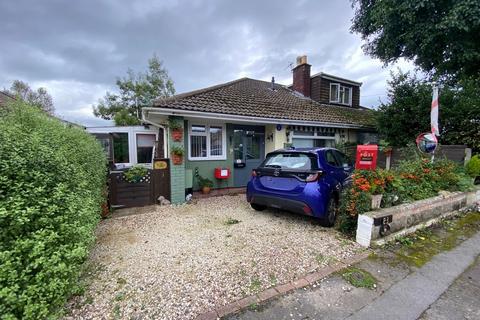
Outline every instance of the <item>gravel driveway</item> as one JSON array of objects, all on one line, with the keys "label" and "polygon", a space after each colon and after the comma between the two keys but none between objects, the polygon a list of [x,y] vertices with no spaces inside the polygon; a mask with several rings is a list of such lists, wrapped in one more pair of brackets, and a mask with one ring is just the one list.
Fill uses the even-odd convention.
[{"label": "gravel driveway", "polygon": [[71,299],[68,305],[69,311],[68,319],[189,319],[216,306],[226,304],[274,285],[291,281],[300,276],[319,269],[341,258],[347,258],[362,249],[354,243],[345,239],[336,230],[320,227],[307,217],[283,212],[267,211],[257,212],[250,208],[243,195],[203,199],[187,205],[162,207],[155,207],[148,213],[103,220],[97,230],[97,242],[90,256],[84,278],[88,285],[84,295]]}]

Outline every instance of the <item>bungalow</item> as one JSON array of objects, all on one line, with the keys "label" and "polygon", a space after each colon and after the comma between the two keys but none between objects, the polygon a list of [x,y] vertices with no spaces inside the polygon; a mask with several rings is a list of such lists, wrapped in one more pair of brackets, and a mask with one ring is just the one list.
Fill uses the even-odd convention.
[{"label": "bungalow", "polygon": [[[372,111],[360,106],[360,91],[361,83],[324,73],[310,74],[311,68],[305,55],[297,58],[297,64],[293,71],[293,84],[289,86],[279,85],[273,81],[269,82],[247,78],[243,78],[218,85],[157,100],[152,107],[142,109],[142,122],[150,126],[147,132],[154,132],[157,143],[156,148],[162,151],[165,158],[173,153],[184,154],[181,164],[171,164],[170,175],[171,199],[174,204],[184,202],[186,189],[198,190],[198,175],[214,181],[214,188],[243,187],[247,184],[252,169],[260,164],[268,152],[288,146],[301,147],[315,147],[332,146],[346,142],[363,143],[375,139]],[[128,159],[116,159],[127,163],[133,163],[140,158],[139,147],[149,138],[148,146],[154,147],[153,136],[147,138],[140,127],[129,136],[117,139],[127,139],[131,149],[136,147],[137,157],[134,152]],[[214,174],[216,168],[221,168],[230,173],[227,179],[215,179]],[[184,135],[172,134],[179,129]]]}]

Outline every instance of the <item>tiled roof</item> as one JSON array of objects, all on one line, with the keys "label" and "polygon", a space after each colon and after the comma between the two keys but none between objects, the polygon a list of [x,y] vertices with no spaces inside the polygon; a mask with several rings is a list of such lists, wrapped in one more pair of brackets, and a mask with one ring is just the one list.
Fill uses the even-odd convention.
[{"label": "tiled roof", "polygon": [[275,90],[271,90],[271,83],[247,78],[243,78],[234,81],[207,88],[173,96],[169,98],[155,101],[154,107],[211,113],[290,120],[342,124],[363,127],[373,127],[374,119],[373,111],[365,108],[357,108],[345,107],[323,104],[317,102],[281,85],[275,84]]},{"label": "tiled roof", "polygon": [[13,99],[14,99],[14,97],[7,93],[0,91],[0,106],[3,105],[4,105],[9,101]]}]

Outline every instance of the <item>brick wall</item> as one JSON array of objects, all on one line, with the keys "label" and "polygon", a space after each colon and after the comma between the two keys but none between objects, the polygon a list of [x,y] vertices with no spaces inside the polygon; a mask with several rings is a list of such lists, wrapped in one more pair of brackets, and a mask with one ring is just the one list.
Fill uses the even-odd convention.
[{"label": "brick wall", "polygon": [[[184,157],[183,161],[181,165],[174,165],[172,161],[171,162],[170,174],[171,192],[171,201],[173,204],[177,204],[185,202],[185,160],[187,156],[186,149],[184,143],[185,138],[178,142],[172,140],[172,133],[169,127],[169,139],[168,143],[170,147],[174,145],[183,147],[185,151]],[[173,117],[179,120],[183,125],[184,121],[183,117]],[[186,134],[185,129],[183,134]]]}]

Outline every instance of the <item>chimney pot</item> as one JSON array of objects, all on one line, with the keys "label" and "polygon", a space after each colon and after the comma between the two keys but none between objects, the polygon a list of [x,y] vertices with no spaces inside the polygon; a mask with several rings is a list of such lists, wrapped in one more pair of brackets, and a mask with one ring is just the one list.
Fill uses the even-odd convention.
[{"label": "chimney pot", "polygon": [[301,55],[303,56],[298,56],[297,59],[297,66],[304,64],[307,64],[307,56],[305,55]]}]

